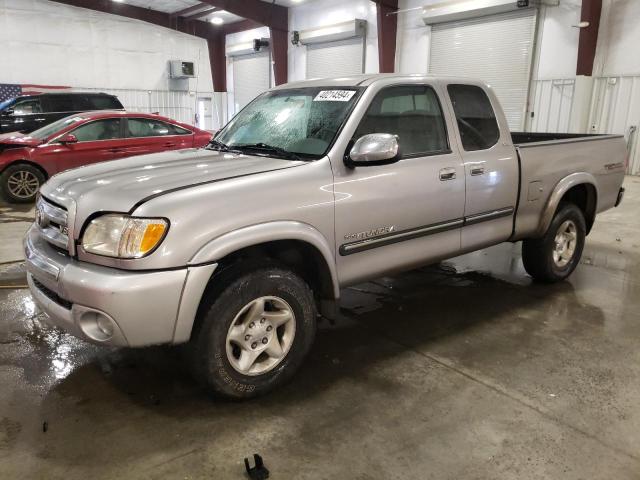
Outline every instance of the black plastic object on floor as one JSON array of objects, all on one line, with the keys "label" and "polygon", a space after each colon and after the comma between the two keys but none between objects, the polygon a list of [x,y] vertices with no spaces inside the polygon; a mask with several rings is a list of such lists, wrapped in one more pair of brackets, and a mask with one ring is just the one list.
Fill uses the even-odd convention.
[{"label": "black plastic object on floor", "polygon": [[269,478],[269,471],[264,465],[262,457],[258,454],[254,454],[255,465],[252,469],[249,465],[249,459],[245,457],[244,461],[246,469],[248,475],[251,480],[264,480]]}]

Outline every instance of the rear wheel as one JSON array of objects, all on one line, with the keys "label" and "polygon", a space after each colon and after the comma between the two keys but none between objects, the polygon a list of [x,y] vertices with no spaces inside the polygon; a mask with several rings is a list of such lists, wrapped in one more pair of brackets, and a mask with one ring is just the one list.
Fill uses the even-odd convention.
[{"label": "rear wheel", "polygon": [[523,241],[522,254],[523,262],[525,269],[534,279],[549,283],[557,282],[565,279],[574,271],[580,260],[584,248],[586,233],[586,226],[583,212],[576,205],[567,203],[560,206],[553,219],[545,235],[539,239],[532,239]]},{"label": "rear wheel", "polygon": [[5,199],[10,202],[15,203],[26,203],[34,201],[41,185],[45,182],[45,177],[41,171],[32,165],[20,163],[7,167],[0,177],[0,188]]},{"label": "rear wheel", "polygon": [[198,326],[193,335],[190,347],[195,376],[213,393],[235,399],[243,399],[265,394],[289,380],[300,366],[314,339],[316,326],[316,313],[313,295],[307,284],[293,272],[277,267],[266,267],[243,273],[239,271],[224,274],[218,281],[227,286],[217,294],[213,293],[206,299],[198,320]]}]

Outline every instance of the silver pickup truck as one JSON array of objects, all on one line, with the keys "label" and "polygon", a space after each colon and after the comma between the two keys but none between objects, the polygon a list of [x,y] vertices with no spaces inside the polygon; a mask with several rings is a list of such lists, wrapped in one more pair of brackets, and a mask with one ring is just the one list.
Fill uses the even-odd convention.
[{"label": "silver pickup truck", "polygon": [[412,75],[367,75],[350,78],[315,80],[279,86],[259,96],[224,127],[207,148],[168,152],[91,165],[56,175],[42,187],[37,203],[36,221],[24,239],[28,280],[34,299],[52,323],[81,338],[104,345],[137,347],[184,343],[196,377],[215,393],[240,399],[262,394],[290,379],[313,344],[318,315],[334,318],[341,288],[376,277],[424,265],[503,242],[523,241],[523,263],[529,275],[543,282],[563,281],[576,267],[597,214],[620,204],[627,151],[622,136],[511,133],[496,96],[486,84],[470,80]]}]

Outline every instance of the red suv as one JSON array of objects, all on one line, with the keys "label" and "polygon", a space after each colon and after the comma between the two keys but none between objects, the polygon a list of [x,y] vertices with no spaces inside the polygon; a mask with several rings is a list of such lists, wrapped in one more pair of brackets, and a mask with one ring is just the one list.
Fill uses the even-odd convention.
[{"label": "red suv", "polygon": [[42,183],[53,174],[88,164],[138,155],[179,149],[205,146],[213,138],[211,133],[153,114],[105,111],[77,114],[64,118],[27,135],[17,134],[0,135],[0,189],[4,197],[11,202],[21,203],[33,201]]}]

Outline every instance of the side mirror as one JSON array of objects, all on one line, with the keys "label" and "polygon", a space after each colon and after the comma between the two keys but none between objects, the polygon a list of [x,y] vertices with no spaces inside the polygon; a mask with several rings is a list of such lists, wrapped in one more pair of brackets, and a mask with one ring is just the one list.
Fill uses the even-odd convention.
[{"label": "side mirror", "polygon": [[7,109],[0,114],[3,116],[13,116],[15,112],[16,111],[12,108],[9,108]]},{"label": "side mirror", "polygon": [[369,166],[390,164],[398,161],[400,157],[398,140],[396,135],[381,133],[376,133],[363,136],[356,141],[349,154],[347,161],[347,166]]},{"label": "side mirror", "polygon": [[74,135],[69,133],[64,135],[60,138],[58,140],[59,143],[64,145],[69,144],[77,143],[78,141],[77,137]]}]

